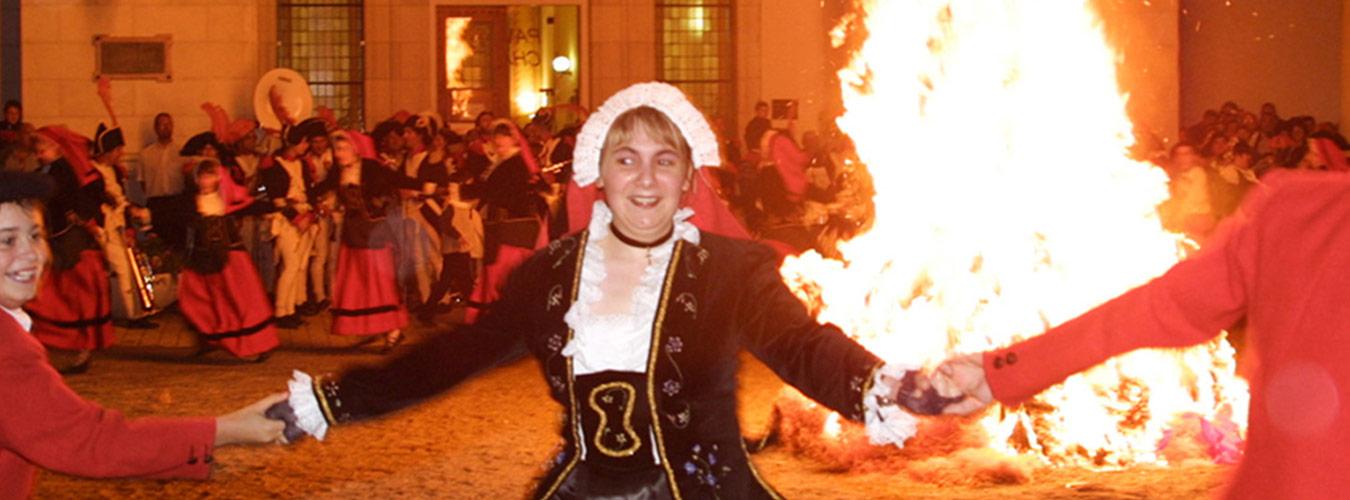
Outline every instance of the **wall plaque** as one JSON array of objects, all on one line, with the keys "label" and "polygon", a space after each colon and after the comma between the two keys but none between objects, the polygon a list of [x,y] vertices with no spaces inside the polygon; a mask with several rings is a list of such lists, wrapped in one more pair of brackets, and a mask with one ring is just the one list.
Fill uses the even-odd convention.
[{"label": "wall plaque", "polygon": [[103,35],[96,35],[93,39],[95,51],[95,79],[105,76],[111,79],[148,79],[162,81],[172,81],[170,49],[172,45],[172,35],[163,34],[144,37],[123,37]]}]

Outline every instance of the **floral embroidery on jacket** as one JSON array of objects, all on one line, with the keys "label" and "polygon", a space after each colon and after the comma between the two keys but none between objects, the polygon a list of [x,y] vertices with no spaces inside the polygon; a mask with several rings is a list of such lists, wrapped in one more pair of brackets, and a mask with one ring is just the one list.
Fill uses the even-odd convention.
[{"label": "floral embroidery on jacket", "polygon": [[665,347],[666,352],[670,354],[677,354],[682,352],[683,342],[681,338],[677,336],[670,336],[667,340]]},{"label": "floral embroidery on jacket", "polygon": [[561,284],[555,284],[549,291],[547,299],[547,310],[552,310],[562,305],[563,305],[563,288]]},{"label": "floral embroidery on jacket", "polygon": [[683,311],[689,314],[692,318],[697,319],[697,301],[693,294],[687,292],[683,292],[675,298],[675,303],[681,305]]},{"label": "floral embroidery on jacket", "polygon": [[672,380],[668,380],[663,383],[662,391],[668,396],[672,397],[679,393],[682,387],[679,381]]},{"label": "floral embroidery on jacket", "polygon": [[709,447],[696,444],[692,447],[690,459],[683,464],[683,470],[686,474],[694,477],[700,485],[711,487],[715,490],[720,488],[720,482],[727,474],[731,472],[731,468],[718,458],[719,446],[715,444]]}]

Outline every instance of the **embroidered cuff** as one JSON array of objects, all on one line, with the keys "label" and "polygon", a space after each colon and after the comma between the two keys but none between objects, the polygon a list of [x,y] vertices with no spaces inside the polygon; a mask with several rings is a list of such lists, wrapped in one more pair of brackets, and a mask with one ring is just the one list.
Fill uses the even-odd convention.
[{"label": "embroidered cuff", "polygon": [[896,385],[912,367],[907,367],[892,363],[887,363],[876,371],[870,388],[864,396],[864,415],[865,429],[871,443],[875,445],[893,444],[899,448],[903,448],[906,441],[917,433],[918,425],[918,418],[905,410],[892,398],[896,391]]},{"label": "embroidered cuff", "polygon": [[305,372],[294,370],[292,379],[288,382],[289,396],[289,403],[297,419],[296,425],[300,428],[320,441],[324,439],[329,426],[329,422],[325,415],[316,392],[315,380]]}]

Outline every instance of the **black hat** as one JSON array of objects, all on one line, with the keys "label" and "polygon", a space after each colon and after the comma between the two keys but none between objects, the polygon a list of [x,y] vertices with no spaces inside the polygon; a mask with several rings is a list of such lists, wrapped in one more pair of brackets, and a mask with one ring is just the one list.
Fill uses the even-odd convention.
[{"label": "black hat", "polygon": [[93,143],[93,155],[97,157],[107,153],[118,147],[126,145],[120,127],[108,128],[105,124],[100,123],[97,129]]},{"label": "black hat", "polygon": [[396,120],[391,119],[378,123],[371,134],[372,139],[378,144],[382,142],[387,135],[392,134],[401,133],[404,128],[403,124]]},{"label": "black hat", "polygon": [[34,200],[43,201],[50,197],[54,189],[54,184],[50,176],[38,173],[30,172],[25,173],[6,171],[0,171],[0,204],[21,202],[27,200]]},{"label": "black hat", "polygon": [[209,145],[214,148],[217,152],[223,152],[224,148],[219,142],[215,134],[209,131],[197,134],[188,140],[181,149],[179,153],[180,156],[200,156],[205,147]]},{"label": "black hat", "polygon": [[306,119],[295,125],[288,127],[283,133],[284,139],[287,145],[295,145],[314,137],[327,136],[327,127],[323,120],[316,117]]}]

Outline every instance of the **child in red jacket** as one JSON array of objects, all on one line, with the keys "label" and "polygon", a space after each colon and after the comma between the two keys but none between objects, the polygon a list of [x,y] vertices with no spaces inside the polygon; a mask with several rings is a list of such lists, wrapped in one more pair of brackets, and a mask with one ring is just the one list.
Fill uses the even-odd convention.
[{"label": "child in red jacket", "polygon": [[68,388],[47,361],[43,348],[29,332],[33,321],[21,307],[35,296],[50,259],[40,201],[51,189],[43,175],[0,173],[0,401],[23,403],[5,405],[0,414],[0,498],[27,498],[37,466],[70,474],[91,477],[205,478],[210,472],[213,447],[229,444],[280,442],[284,423],[264,417],[265,408],[285,398],[284,394],[273,395],[230,414],[218,417],[124,419],[119,413],[84,400]]}]

